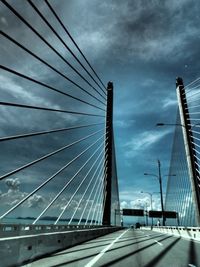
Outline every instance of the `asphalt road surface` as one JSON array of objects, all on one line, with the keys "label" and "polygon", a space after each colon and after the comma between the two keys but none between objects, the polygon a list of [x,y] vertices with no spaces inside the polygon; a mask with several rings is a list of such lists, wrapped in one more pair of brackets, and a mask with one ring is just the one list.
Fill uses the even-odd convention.
[{"label": "asphalt road surface", "polygon": [[62,251],[23,266],[30,267],[55,267],[59,266],[82,267],[113,266],[122,267],[181,267],[200,267],[200,242],[180,238],[147,230],[141,230],[125,229],[84,243]]}]

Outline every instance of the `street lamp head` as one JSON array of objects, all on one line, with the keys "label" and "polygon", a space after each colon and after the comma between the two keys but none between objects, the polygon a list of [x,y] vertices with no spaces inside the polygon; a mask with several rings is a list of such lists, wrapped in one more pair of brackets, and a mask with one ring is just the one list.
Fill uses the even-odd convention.
[{"label": "street lamp head", "polygon": [[166,124],[162,123],[157,123],[156,126],[164,126]]},{"label": "street lamp head", "polygon": [[154,176],[158,178],[158,175],[149,173],[144,173],[144,175],[149,176]]},{"label": "street lamp head", "polygon": [[[179,123],[157,123],[156,126],[180,126],[185,128],[185,125],[182,124],[179,124]],[[191,125],[193,127],[194,125]],[[195,124],[195,125],[197,125]]]}]

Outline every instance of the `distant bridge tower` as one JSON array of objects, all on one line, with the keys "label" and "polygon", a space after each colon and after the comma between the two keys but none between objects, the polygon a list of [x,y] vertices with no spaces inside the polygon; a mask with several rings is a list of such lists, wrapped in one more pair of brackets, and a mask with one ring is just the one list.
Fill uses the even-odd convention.
[{"label": "distant bridge tower", "polygon": [[105,148],[106,152],[105,155],[106,159],[105,168],[105,193],[103,217],[102,224],[105,225],[111,225],[111,209],[112,179],[112,160],[113,154],[112,156],[113,148],[113,84],[112,82],[108,82],[107,89],[107,104],[106,125],[106,141]]},{"label": "distant bridge tower", "polygon": [[196,155],[192,130],[193,125],[191,123],[188,106],[185,90],[182,78],[178,77],[176,80],[176,86],[177,94],[179,109],[182,128],[187,161],[188,166],[188,170],[191,184],[193,201],[195,206],[196,214],[197,225],[200,226],[200,188],[198,184],[198,178],[199,168],[195,160]]}]

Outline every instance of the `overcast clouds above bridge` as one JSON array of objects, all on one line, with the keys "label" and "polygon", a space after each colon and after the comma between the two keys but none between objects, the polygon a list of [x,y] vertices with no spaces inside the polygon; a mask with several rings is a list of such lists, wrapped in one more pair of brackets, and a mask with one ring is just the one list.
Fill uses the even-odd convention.
[{"label": "overcast clouds above bridge", "polygon": [[[175,76],[182,76],[186,84],[195,79],[199,70],[200,64],[198,60],[200,49],[200,37],[199,32],[200,18],[199,14],[200,2],[193,0],[169,1],[127,1],[93,1],[85,0],[67,1],[61,0],[51,2],[56,11],[75,39],[105,83],[112,79],[114,83],[114,123],[120,197],[122,207],[141,206],[148,198],[140,194],[141,188],[145,191],[158,191],[158,182],[153,178],[143,176],[144,171],[157,172],[157,158],[161,160],[163,175],[168,173],[173,135],[174,128],[156,129],[155,124],[160,121],[175,122],[177,105],[175,87]],[[1,100],[11,100],[33,105],[50,106],[54,108],[75,107],[77,111],[81,110],[81,106],[71,100],[63,99],[56,95],[37,88],[33,88],[25,81],[19,85],[17,78],[4,73],[0,74],[1,88]],[[52,125],[56,128],[63,126],[63,122],[72,123],[84,122],[84,119],[70,115],[42,113],[39,118],[33,111],[22,120],[21,110],[11,111],[1,106],[1,136],[13,134],[13,125],[17,134],[20,129],[28,130],[33,129],[42,130]],[[10,34],[14,38],[42,56],[47,61],[60,69],[64,69],[71,78],[75,77],[71,70],[52,52],[18,19],[11,15],[11,11],[1,3],[0,11],[1,15],[1,28]],[[63,78],[58,79],[48,68],[43,67],[29,56],[24,57],[25,53],[3,38],[0,45],[2,63],[28,75],[39,76],[42,81],[50,81],[53,85],[66,88],[65,82]],[[17,195],[26,194],[26,187],[33,187],[36,180],[40,178],[36,175],[38,170],[33,168],[31,173],[16,175],[17,181],[8,180],[5,187],[1,189],[3,194],[2,198],[6,205],[10,205],[11,200],[15,201]],[[64,48],[57,40],[48,27],[40,19],[27,2],[15,1],[17,2],[8,1],[40,32],[53,45],[60,51],[62,55],[66,55]],[[10,171],[9,164],[6,159],[11,157],[10,161],[15,158],[19,143],[13,143],[9,150],[4,150],[1,161],[6,171]],[[49,14],[46,4],[42,2],[36,2],[37,6],[63,37],[63,32]],[[38,196],[30,199],[26,207],[42,206],[46,201],[45,197]],[[39,153],[38,146],[33,140],[31,154],[25,141],[23,145],[29,157],[33,157]],[[55,142],[60,143],[64,142],[64,135],[59,140],[55,137],[49,137],[45,139],[46,144],[51,143],[53,138]],[[79,90],[75,91],[73,86],[67,85],[68,93],[72,92],[76,96],[84,96]],[[159,206],[159,200],[155,193],[155,205]],[[49,162],[49,172],[54,169],[54,165]],[[84,111],[91,112],[93,108],[88,106]],[[14,54],[15,58],[11,60],[9,52]],[[12,130],[7,123],[8,119],[12,124]],[[90,99],[93,104],[97,103],[95,99]],[[42,145],[43,151],[47,148],[44,143]],[[82,79],[76,77],[77,83]],[[68,53],[67,59],[72,59]],[[98,115],[103,113],[97,110]],[[26,181],[26,186],[22,184]]]}]

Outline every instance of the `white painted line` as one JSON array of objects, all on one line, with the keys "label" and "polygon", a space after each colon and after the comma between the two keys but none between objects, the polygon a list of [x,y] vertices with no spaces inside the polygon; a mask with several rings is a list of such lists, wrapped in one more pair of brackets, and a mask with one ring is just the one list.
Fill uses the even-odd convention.
[{"label": "white painted line", "polygon": [[88,263],[83,267],[92,267],[104,254],[106,252],[111,248],[113,244],[117,242],[126,232],[130,230],[131,229],[128,229],[126,230],[111,243],[105,248],[95,257]]},{"label": "white painted line", "polygon": [[196,267],[196,266],[192,264],[188,264],[188,266],[192,267]]},{"label": "white painted line", "polygon": [[160,242],[156,240],[154,240],[155,242],[161,246],[162,246],[164,245]]}]

